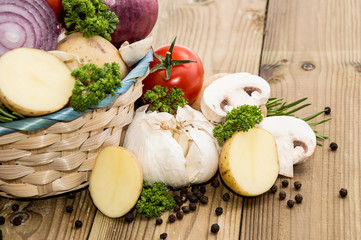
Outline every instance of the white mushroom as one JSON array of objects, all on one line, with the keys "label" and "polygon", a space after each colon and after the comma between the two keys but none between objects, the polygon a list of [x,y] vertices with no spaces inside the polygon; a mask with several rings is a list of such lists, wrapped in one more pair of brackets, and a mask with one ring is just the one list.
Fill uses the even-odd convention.
[{"label": "white mushroom", "polygon": [[244,105],[244,104],[261,106],[266,103],[270,95],[270,87],[266,80],[258,76],[243,72],[241,73],[236,73],[227,75],[220,78],[211,83],[204,91],[201,102],[201,108],[202,112],[207,119],[213,123],[218,124],[224,122],[227,112],[238,106]]},{"label": "white mushroom", "polygon": [[293,165],[299,163],[303,162],[309,158],[313,153],[315,149],[316,145],[316,137],[314,132],[310,126],[304,121],[295,117],[287,116],[276,116],[272,117],[268,117],[264,118],[260,124],[255,127],[262,128],[270,132],[274,137],[276,141],[279,158],[280,170],[279,174],[289,177],[293,177]]}]

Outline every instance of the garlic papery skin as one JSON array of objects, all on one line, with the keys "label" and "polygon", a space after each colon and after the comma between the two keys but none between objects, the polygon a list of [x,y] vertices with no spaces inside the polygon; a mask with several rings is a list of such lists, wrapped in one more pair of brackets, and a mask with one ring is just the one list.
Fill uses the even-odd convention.
[{"label": "garlic papery skin", "polygon": [[214,126],[199,112],[186,105],[183,109],[179,107],[175,116],[164,112],[153,112],[147,111],[148,105],[137,109],[133,121],[128,127],[124,140],[123,146],[134,154],[137,158],[142,167],[144,180],[148,183],[162,182],[174,188],[177,188],[205,182],[216,174],[218,167],[218,161],[220,148],[217,140],[213,137],[212,132]]}]

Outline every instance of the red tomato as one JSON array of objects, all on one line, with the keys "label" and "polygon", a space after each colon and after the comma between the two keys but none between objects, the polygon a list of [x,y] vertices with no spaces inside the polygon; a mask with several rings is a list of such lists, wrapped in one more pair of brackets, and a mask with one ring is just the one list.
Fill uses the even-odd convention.
[{"label": "red tomato", "polygon": [[[192,104],[195,100],[200,91],[201,91],[204,79],[204,71],[202,63],[200,59],[195,52],[188,48],[184,46],[175,44],[173,50],[172,56],[172,60],[193,60],[197,62],[188,63],[175,66],[172,67],[170,78],[169,80],[165,80],[166,75],[165,70],[158,70],[154,72],[149,74],[143,81],[144,86],[143,88],[143,92],[150,90],[156,85],[160,85],[169,89],[175,87],[183,89],[185,99],[188,99],[188,105]],[[155,50],[155,53],[165,57],[167,52],[170,48],[170,44],[162,46]],[[150,63],[150,70],[161,62],[158,59],[154,57],[154,61]]]},{"label": "red tomato", "polygon": [[57,17],[58,19],[60,14],[61,8],[61,0],[46,0],[50,5],[53,9]]}]

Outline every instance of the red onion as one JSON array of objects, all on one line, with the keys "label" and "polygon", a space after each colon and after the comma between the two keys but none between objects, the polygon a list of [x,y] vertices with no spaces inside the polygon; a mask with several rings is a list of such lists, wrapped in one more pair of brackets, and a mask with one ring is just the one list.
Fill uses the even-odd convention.
[{"label": "red onion", "polygon": [[36,48],[46,50],[51,50],[55,49],[60,31],[55,13],[49,4],[44,0],[0,0],[0,56],[6,52],[13,49],[23,47]]},{"label": "red onion", "polygon": [[152,30],[157,20],[158,14],[158,0],[104,0],[104,2],[108,7],[108,9],[116,13],[120,21],[116,28],[115,32],[112,35],[112,42],[116,47],[120,47],[120,46],[125,40],[131,43],[146,38]]}]

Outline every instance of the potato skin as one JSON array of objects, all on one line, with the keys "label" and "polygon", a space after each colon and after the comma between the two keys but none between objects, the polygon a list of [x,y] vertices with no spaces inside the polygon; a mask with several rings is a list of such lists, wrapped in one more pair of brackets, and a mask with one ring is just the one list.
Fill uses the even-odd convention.
[{"label": "potato skin", "polygon": [[[77,32],[69,35],[60,41],[57,46],[56,50],[65,52],[76,55],[79,57],[80,62],[87,64],[88,63],[93,63],[101,67],[106,63],[110,63],[115,62],[119,64],[123,79],[128,73],[128,69],[119,52],[117,48],[107,40],[100,36],[94,36],[89,38],[83,37],[82,33]],[[72,71],[79,66],[78,61],[73,61],[68,64]]]}]

